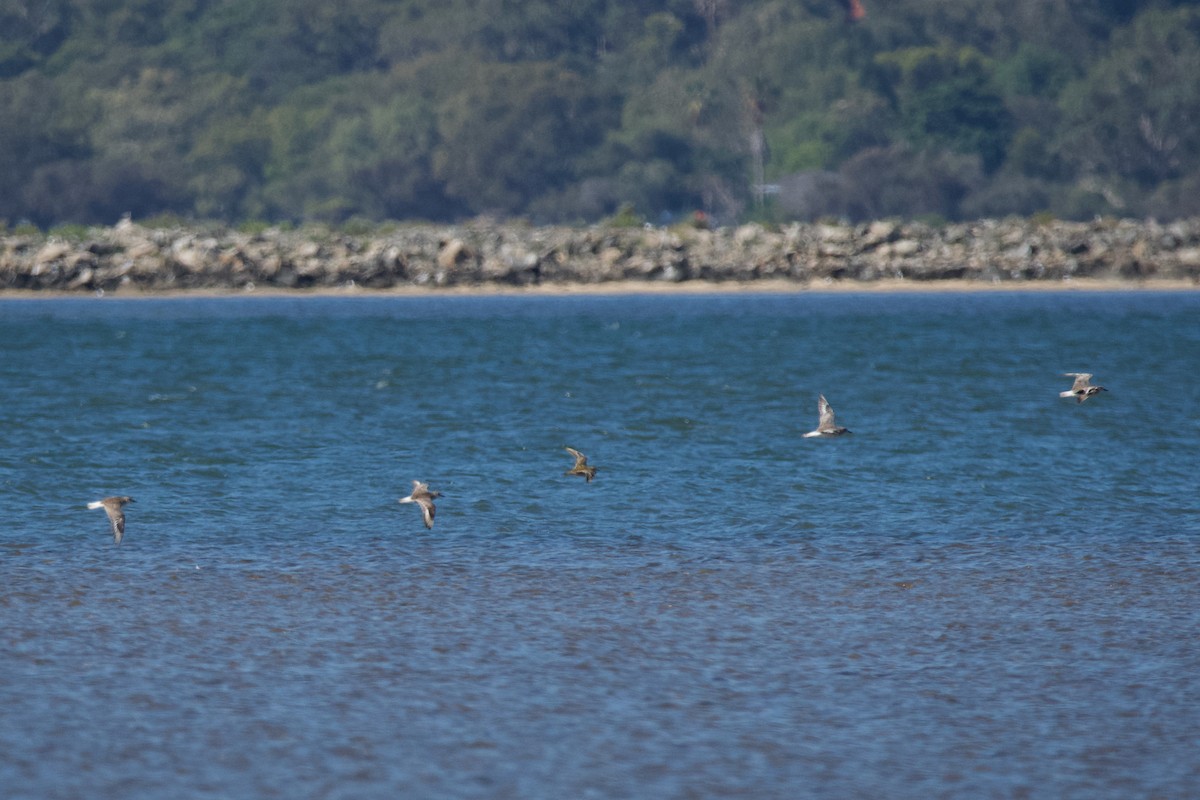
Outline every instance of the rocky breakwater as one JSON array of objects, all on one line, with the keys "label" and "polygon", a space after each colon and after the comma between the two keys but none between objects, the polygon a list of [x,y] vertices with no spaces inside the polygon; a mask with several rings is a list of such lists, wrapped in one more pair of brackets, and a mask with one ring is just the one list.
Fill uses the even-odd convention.
[{"label": "rocky breakwater", "polygon": [[362,288],[564,285],[635,281],[653,282],[786,280],[799,284],[830,279],[867,282],[889,279],[924,281],[955,279],[993,283],[1101,278],[1146,281],[1173,279],[1200,283],[1200,219],[1167,223],[1103,220],[1087,223],[992,220],[938,226],[882,221],[859,225],[801,224],[767,227],[754,224],[711,230],[680,226],[669,228],[539,227],[478,222],[460,225],[401,225],[360,236],[324,229],[275,230],[247,233],[224,229],[147,228],[127,220],[111,228],[94,228],[68,237],[14,232],[0,235],[0,288],[13,290],[140,291]]}]

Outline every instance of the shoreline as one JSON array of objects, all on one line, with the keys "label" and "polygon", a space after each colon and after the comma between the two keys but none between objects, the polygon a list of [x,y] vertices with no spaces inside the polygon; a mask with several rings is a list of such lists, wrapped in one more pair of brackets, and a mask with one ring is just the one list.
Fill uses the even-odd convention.
[{"label": "shoreline", "polygon": [[774,228],[752,223],[732,228],[536,227],[480,221],[459,225],[410,225],[358,236],[322,229],[239,231],[227,229],[146,228],[127,219],[110,228],[90,228],[73,237],[0,232],[0,296],[51,293],[44,296],[309,295],[315,294],[399,296],[682,293],[881,292],[1077,290],[1187,290],[1200,288],[1200,222],[1200,218],[1161,224],[1152,221],[1098,220],[1088,223],[987,220],[941,226],[885,221],[857,224],[796,223]]},{"label": "shoreline", "polygon": [[1085,278],[1058,280],[996,281],[951,278],[930,280],[885,279],[866,281],[850,279],[827,279],[805,282],[782,279],[763,279],[744,281],[651,281],[630,279],[593,283],[561,283],[518,286],[489,283],[447,286],[399,286],[375,289],[355,285],[293,289],[270,286],[258,288],[216,287],[162,290],[126,287],[106,292],[52,289],[0,289],[0,301],[26,301],[72,299],[111,299],[130,300],[155,299],[308,298],[391,298],[480,297],[660,296],[715,295],[866,294],[1071,293],[1126,292],[1200,292],[1200,282],[1186,279],[1153,279]]}]

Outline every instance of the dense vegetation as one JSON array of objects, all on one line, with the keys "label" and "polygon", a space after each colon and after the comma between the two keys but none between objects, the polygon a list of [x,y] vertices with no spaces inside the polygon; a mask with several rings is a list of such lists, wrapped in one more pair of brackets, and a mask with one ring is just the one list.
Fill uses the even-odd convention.
[{"label": "dense vegetation", "polygon": [[452,219],[484,214],[546,222],[592,221],[616,213],[658,221],[702,208],[719,219],[916,216],[955,218],[1043,212],[1070,219],[1109,214],[1166,218],[1200,214],[1200,12],[1195,3],[1143,0],[376,0],[8,0],[0,5],[0,223],[114,222],[122,213],[232,220]]}]

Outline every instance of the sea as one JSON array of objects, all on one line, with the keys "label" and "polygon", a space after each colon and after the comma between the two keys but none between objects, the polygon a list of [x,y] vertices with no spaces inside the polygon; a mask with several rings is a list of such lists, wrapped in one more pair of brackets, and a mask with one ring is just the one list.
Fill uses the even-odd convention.
[{"label": "sea", "polygon": [[[754,798],[1197,798],[1200,781],[1200,292],[992,292],[601,295],[59,298],[0,300],[0,794],[4,799],[295,798]],[[115,545],[104,513],[87,502],[129,494],[124,542]],[[432,531],[405,497],[417,479],[441,492]],[[1082,404],[1058,396],[1072,385],[1065,372],[1088,372],[1108,390]],[[810,439],[822,393],[851,434]],[[569,446],[599,469],[593,482],[569,474]]]}]

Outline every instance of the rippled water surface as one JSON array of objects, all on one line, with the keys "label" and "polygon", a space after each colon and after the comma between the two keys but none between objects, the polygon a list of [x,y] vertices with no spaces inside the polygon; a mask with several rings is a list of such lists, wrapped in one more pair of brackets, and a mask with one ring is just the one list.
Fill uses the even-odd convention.
[{"label": "rippled water surface", "polygon": [[[5,798],[930,798],[1191,798],[1200,786],[1200,383],[1200,293],[628,297],[85,299],[0,302],[0,480],[7,523],[0,530],[0,784]],[[115,547],[102,512],[84,506],[108,494],[132,494],[125,543]],[[816,424],[816,395],[825,393],[852,434],[831,442],[800,438]],[[395,504],[418,477],[444,492],[431,533],[414,507]],[[1068,371],[1091,371],[1110,391],[1082,405],[1058,398]],[[594,484],[566,476],[570,444],[601,468]]]}]

